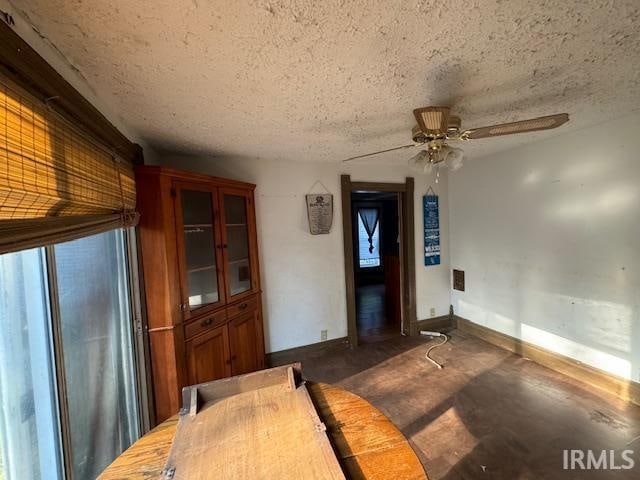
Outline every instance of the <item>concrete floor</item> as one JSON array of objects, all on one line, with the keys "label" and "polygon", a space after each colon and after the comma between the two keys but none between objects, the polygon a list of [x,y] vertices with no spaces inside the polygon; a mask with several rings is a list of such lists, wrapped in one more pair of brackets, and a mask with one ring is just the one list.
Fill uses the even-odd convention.
[{"label": "concrete floor", "polygon": [[[285,359],[279,358],[279,364],[301,360],[305,376],[311,380],[337,384],[365,398],[387,415],[409,439],[431,480],[478,479],[640,479],[640,438],[627,445],[640,434],[640,408],[463,333],[454,331],[448,344],[432,352],[432,356],[445,364],[444,370],[438,370],[423,359],[428,339],[399,337],[365,345],[353,350],[340,345],[321,352],[297,354]],[[622,463],[620,451],[634,448],[636,465],[633,470],[595,471],[563,471],[563,449],[616,450],[618,464]]]}]

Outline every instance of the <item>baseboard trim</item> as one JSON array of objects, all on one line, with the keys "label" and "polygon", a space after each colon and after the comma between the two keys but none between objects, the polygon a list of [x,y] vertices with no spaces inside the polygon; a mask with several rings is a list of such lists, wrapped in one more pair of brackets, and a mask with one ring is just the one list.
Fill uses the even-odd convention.
[{"label": "baseboard trim", "polygon": [[445,331],[452,329],[454,326],[452,319],[450,315],[442,315],[444,316],[435,317],[418,321],[417,326],[418,334],[420,330],[426,330],[438,332]]},{"label": "baseboard trim", "polygon": [[289,361],[291,355],[302,353],[318,352],[340,344],[348,345],[348,337],[341,337],[304,346],[268,353],[266,355],[267,365],[271,368],[282,364],[281,358],[285,361],[285,363]]},{"label": "baseboard trim", "polygon": [[521,356],[532,360],[539,364],[577,380],[610,393],[624,400],[640,405],[640,383],[622,378],[562,355],[472,322],[459,316],[453,316],[458,330],[470,334],[487,342]]}]

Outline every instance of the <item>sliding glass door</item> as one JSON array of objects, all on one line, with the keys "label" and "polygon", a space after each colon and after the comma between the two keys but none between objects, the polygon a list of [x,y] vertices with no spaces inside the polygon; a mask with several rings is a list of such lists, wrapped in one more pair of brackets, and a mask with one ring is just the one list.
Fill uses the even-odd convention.
[{"label": "sliding glass door", "polygon": [[0,256],[0,361],[0,479],[59,479],[62,473],[61,442],[58,413],[47,285],[44,267],[43,250],[37,249]]},{"label": "sliding glass door", "polygon": [[73,479],[93,479],[139,436],[131,314],[124,243],[122,230],[114,230],[105,233],[61,244],[55,246],[55,264],[65,385],[64,398],[69,414],[70,450]]},{"label": "sliding glass door", "polygon": [[65,478],[75,480],[93,479],[140,435],[139,394],[136,385],[136,357],[133,338],[133,320],[125,231],[114,230],[50,247],[0,256],[0,401],[0,480],[45,479]]}]

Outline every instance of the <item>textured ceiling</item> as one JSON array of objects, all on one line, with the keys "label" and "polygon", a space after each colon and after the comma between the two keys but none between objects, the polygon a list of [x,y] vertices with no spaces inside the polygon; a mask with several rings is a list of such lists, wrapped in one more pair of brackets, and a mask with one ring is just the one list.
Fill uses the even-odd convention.
[{"label": "textured ceiling", "polygon": [[[122,116],[124,121],[159,151],[257,157],[306,161],[333,161],[379,149],[410,143],[413,107],[446,104],[463,118],[463,127],[472,127],[566,111],[571,114],[571,122],[555,131],[473,141],[462,145],[469,156],[479,156],[628,114],[640,106],[640,4],[639,0],[491,1],[354,1],[145,0],[22,0],[12,4],[79,70],[96,94]],[[410,157],[406,151],[381,157],[382,162]]]}]

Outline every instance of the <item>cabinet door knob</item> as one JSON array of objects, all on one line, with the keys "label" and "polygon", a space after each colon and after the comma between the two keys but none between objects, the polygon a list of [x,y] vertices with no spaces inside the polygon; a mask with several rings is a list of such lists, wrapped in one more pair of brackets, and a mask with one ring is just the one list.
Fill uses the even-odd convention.
[{"label": "cabinet door knob", "polygon": [[246,309],[248,306],[248,305],[245,301],[245,303],[240,304],[238,308],[242,310]]},{"label": "cabinet door knob", "polygon": [[213,318],[211,317],[206,319],[205,319],[201,321],[201,326],[204,327],[210,326],[213,322]]}]

